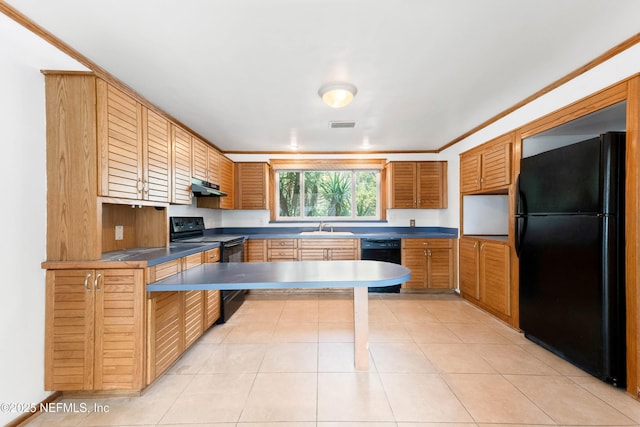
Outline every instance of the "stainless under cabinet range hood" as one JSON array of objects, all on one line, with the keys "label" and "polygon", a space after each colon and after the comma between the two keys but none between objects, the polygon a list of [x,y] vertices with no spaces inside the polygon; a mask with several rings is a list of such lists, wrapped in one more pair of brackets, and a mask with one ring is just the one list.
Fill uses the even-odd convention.
[{"label": "stainless under cabinet range hood", "polygon": [[192,191],[195,197],[223,197],[228,195],[221,191],[219,185],[215,184],[195,178],[191,178],[192,187]]}]

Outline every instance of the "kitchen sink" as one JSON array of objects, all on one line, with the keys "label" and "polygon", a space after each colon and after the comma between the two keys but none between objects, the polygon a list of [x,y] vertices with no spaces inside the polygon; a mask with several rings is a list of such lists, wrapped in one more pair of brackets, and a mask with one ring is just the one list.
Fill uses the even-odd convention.
[{"label": "kitchen sink", "polygon": [[303,235],[317,235],[336,236],[342,236],[353,235],[353,233],[348,231],[319,231],[315,230],[317,231],[309,231],[301,232],[298,234]]}]

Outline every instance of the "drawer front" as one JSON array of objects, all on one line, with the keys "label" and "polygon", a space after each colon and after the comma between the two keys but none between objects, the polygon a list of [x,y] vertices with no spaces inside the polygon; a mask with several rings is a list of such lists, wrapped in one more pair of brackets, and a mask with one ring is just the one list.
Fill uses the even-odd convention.
[{"label": "drawer front", "polygon": [[340,248],[350,248],[357,249],[357,239],[339,239],[331,238],[329,239],[299,239],[299,247],[312,249],[319,248],[327,249]]},{"label": "drawer front", "polygon": [[453,248],[453,239],[417,239],[409,238],[407,239],[402,239],[402,249],[416,249],[431,248],[438,249]]},{"label": "drawer front", "polygon": [[180,260],[173,260],[153,266],[148,269],[148,279],[149,283],[164,279],[180,272]]},{"label": "drawer front", "polygon": [[220,261],[220,250],[219,248],[215,248],[205,252],[205,256],[204,261],[206,263],[216,263]]},{"label": "drawer front", "polygon": [[268,249],[268,258],[270,261],[277,260],[287,260],[291,261],[297,259],[297,251],[294,249]]},{"label": "drawer front", "polygon": [[186,270],[202,264],[202,253],[196,253],[182,258],[183,260],[183,270]]},{"label": "drawer front", "polygon": [[296,248],[297,239],[269,239],[267,242],[267,247],[270,249],[285,248],[289,248],[291,249]]}]

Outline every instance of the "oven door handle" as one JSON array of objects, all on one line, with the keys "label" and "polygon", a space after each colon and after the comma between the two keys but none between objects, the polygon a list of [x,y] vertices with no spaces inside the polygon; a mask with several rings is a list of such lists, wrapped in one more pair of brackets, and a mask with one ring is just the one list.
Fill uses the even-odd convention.
[{"label": "oven door handle", "polygon": [[238,241],[240,242],[225,243],[223,245],[224,248],[230,248],[242,245],[244,244],[244,241]]}]

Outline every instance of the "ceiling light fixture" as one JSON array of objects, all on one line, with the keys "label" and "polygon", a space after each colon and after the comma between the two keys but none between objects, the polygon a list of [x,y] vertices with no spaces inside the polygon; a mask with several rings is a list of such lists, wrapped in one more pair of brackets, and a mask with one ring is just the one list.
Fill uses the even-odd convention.
[{"label": "ceiling light fixture", "polygon": [[320,87],[318,94],[327,105],[333,108],[340,108],[349,104],[353,99],[357,92],[357,88],[353,85],[348,83],[329,83]]}]

